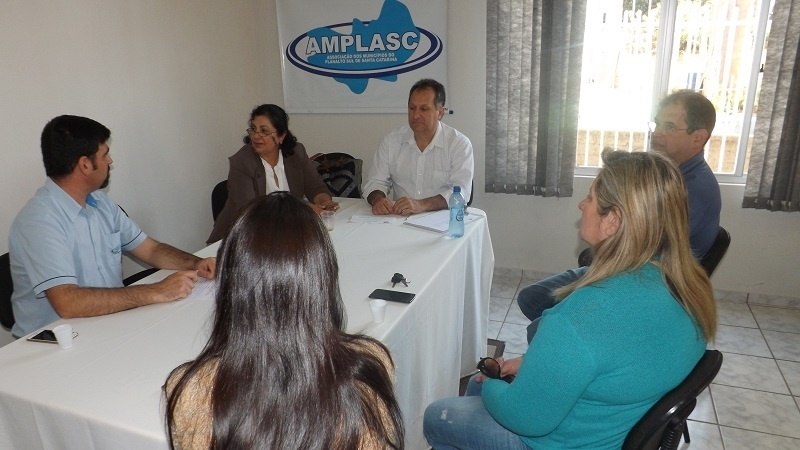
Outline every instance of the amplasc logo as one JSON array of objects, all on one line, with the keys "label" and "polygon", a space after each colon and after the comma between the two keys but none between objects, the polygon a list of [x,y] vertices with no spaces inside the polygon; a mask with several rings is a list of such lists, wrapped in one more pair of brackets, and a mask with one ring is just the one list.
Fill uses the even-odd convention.
[{"label": "amplasc logo", "polygon": [[295,38],[286,48],[286,58],[295,66],[303,70],[317,75],[330,77],[348,86],[353,93],[360,94],[366,90],[370,78],[376,78],[392,82],[397,81],[397,75],[417,69],[433,62],[442,52],[442,43],[440,38],[432,32],[415,26],[408,8],[398,0],[385,0],[377,20],[363,21],[354,18],[352,23],[341,23],[315,28]]}]

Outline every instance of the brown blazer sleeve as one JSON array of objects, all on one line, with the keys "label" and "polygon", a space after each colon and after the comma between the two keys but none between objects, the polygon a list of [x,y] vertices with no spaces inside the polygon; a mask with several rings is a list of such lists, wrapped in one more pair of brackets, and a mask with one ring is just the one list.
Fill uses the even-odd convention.
[{"label": "brown blazer sleeve", "polygon": [[256,153],[249,145],[245,145],[236,153],[229,158],[229,171],[227,184],[228,190],[228,198],[223,208],[215,222],[207,243],[216,242],[224,237],[243,208],[252,200],[258,196],[264,195],[266,191],[264,167]]}]

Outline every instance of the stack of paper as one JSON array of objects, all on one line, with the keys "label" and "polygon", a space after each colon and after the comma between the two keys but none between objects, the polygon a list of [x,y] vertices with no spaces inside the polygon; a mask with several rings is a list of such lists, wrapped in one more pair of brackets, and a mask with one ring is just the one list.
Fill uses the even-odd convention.
[{"label": "stack of paper", "polygon": [[[410,216],[404,223],[404,224],[432,231],[443,233],[449,229],[450,210],[441,210],[434,212]],[[482,216],[475,214],[464,214],[464,224],[469,223],[481,218]]]}]

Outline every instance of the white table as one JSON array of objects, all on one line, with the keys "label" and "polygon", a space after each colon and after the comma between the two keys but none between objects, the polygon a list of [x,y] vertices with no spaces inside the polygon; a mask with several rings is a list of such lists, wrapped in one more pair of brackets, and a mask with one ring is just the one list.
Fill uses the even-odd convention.
[{"label": "white table", "polygon": [[[101,317],[68,320],[79,334],[72,349],[64,351],[53,345],[18,340],[0,349],[0,448],[49,449],[167,449],[161,387],[172,368],[196,356],[207,340],[213,308],[212,289],[197,289],[189,299],[168,304],[154,305]],[[467,225],[464,238],[450,239],[440,234],[403,225],[398,217],[388,224],[350,223],[349,217],[369,214],[369,207],[362,200],[338,199],[342,203],[332,235],[339,262],[341,291],[348,315],[347,332],[362,332],[380,340],[390,349],[397,368],[396,394],[405,419],[407,449],[427,448],[422,435],[422,415],[427,404],[436,399],[457,394],[457,379],[473,369],[476,359],[485,353],[488,306],[494,256],[485,218]],[[392,288],[388,280],[397,271],[411,280],[408,289],[399,285],[395,288],[418,294],[411,305],[388,303],[385,323],[372,324],[367,297],[374,288]],[[201,256],[214,255],[216,244],[197,252]],[[142,282],[161,279],[168,273],[163,270]],[[482,215],[482,211],[473,208],[470,213]]]}]

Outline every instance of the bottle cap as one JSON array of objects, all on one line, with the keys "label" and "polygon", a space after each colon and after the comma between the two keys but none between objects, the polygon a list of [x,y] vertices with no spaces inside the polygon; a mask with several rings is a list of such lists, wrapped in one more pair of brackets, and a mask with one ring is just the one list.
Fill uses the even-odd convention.
[{"label": "bottle cap", "polygon": [[461,190],[460,186],[456,185],[457,186],[453,186],[453,192],[456,193],[460,193],[461,191]]}]

